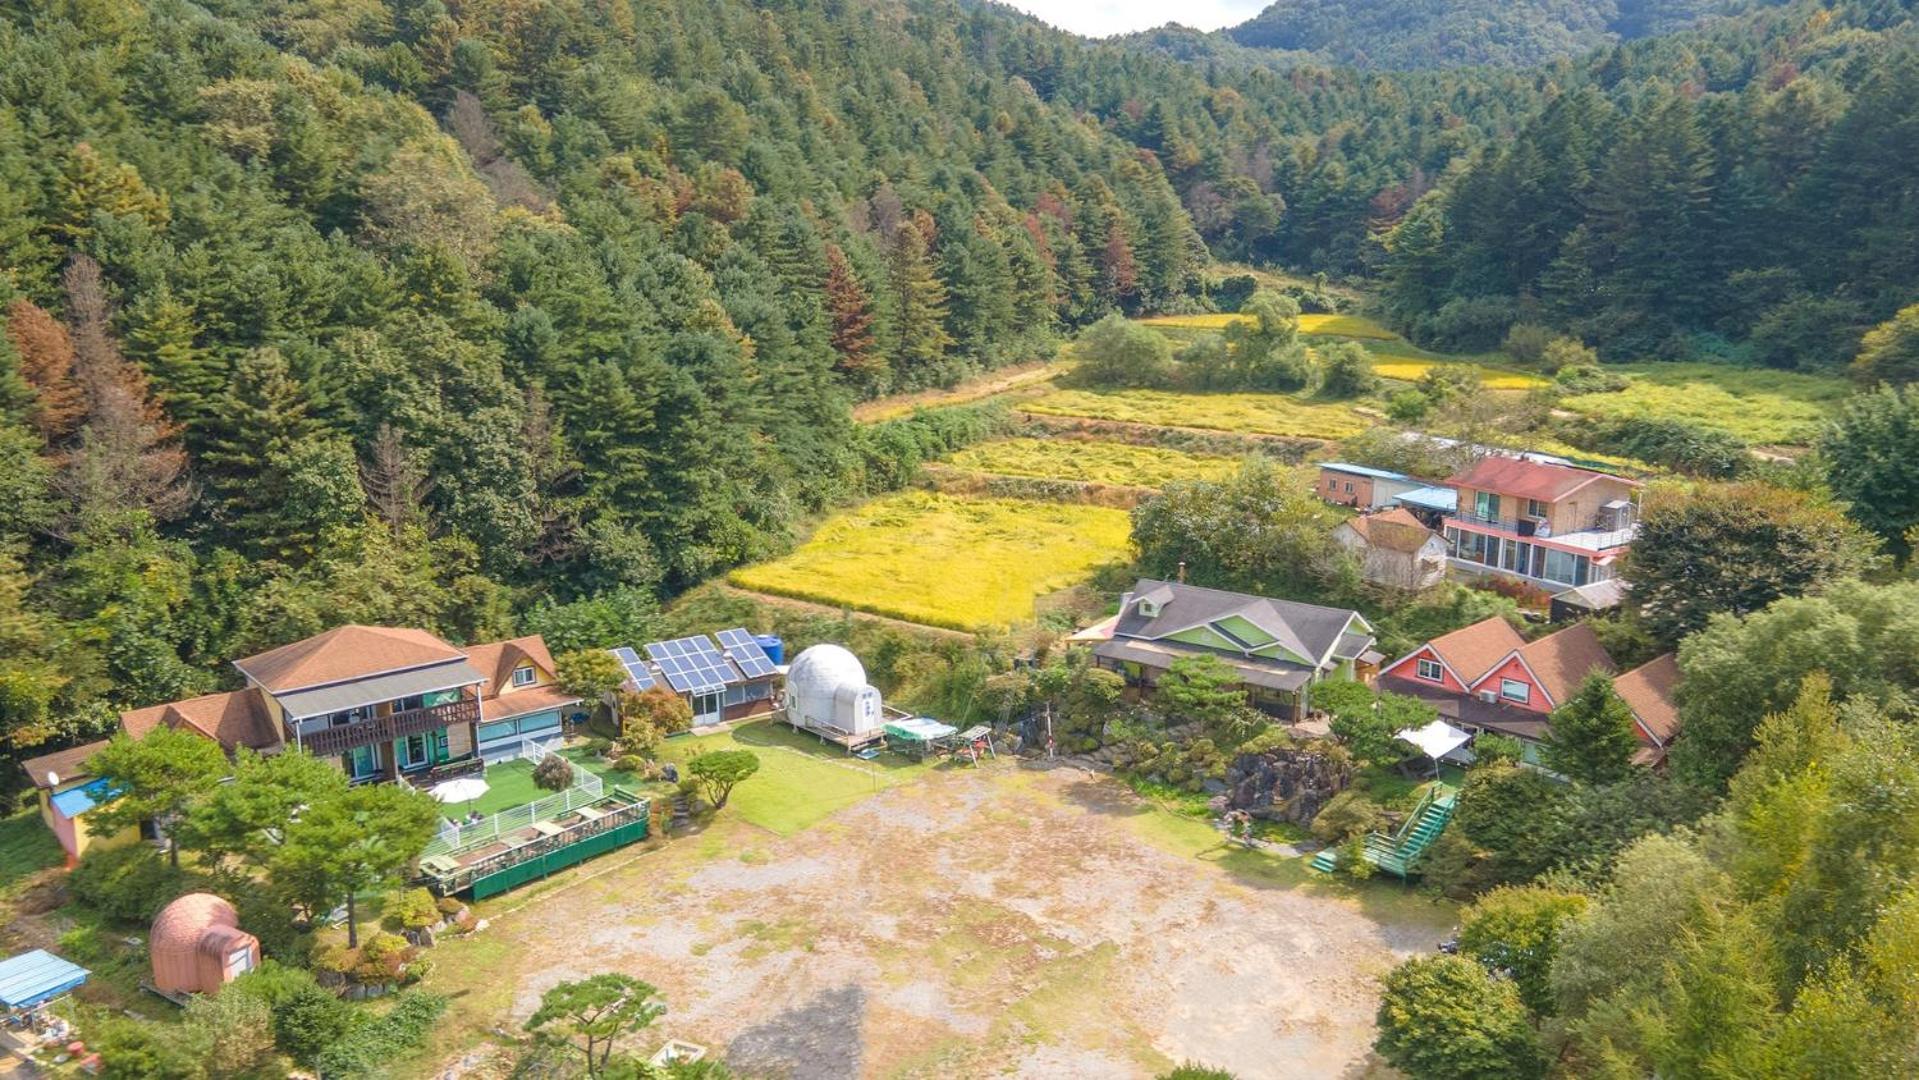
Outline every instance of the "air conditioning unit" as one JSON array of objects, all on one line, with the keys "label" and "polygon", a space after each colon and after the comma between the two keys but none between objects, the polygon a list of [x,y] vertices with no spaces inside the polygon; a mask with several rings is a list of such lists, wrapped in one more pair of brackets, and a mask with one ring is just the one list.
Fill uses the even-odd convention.
[{"label": "air conditioning unit", "polygon": [[1496,691],[1490,690],[1478,690],[1477,697],[1482,701],[1488,703],[1497,703],[1498,699],[1498,695]]}]

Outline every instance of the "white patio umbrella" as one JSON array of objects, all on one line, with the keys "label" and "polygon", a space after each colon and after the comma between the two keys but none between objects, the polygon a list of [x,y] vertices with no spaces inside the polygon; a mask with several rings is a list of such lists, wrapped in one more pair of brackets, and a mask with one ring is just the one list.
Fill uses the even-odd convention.
[{"label": "white patio umbrella", "polygon": [[1437,778],[1440,759],[1467,743],[1471,738],[1470,734],[1454,727],[1442,720],[1436,719],[1418,729],[1408,728],[1396,732],[1396,737],[1413,745],[1435,761],[1435,775]]},{"label": "white patio umbrella", "polygon": [[437,785],[428,790],[428,794],[437,800],[446,803],[470,803],[487,793],[489,786],[484,779],[477,777],[464,777],[447,781]]}]

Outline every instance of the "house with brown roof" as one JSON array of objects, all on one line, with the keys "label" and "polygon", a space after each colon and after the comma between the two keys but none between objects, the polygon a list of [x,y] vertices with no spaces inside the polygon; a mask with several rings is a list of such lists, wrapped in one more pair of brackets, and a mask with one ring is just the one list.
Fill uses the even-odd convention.
[{"label": "house with brown roof", "polygon": [[526,739],[548,739],[561,733],[564,716],[578,707],[583,699],[558,688],[554,662],[541,636],[531,635],[510,640],[462,648],[470,664],[488,678],[481,699],[482,718],[476,730],[476,747],[483,760],[491,762],[517,756]]},{"label": "house with brown roof", "polygon": [[1446,482],[1458,495],[1456,509],[1441,522],[1453,565],[1464,570],[1519,578],[1556,591],[1614,578],[1619,557],[1628,549],[1636,531],[1635,481],[1593,470],[1514,457],[1488,455]]},{"label": "house with brown roof", "polygon": [[[213,739],[231,754],[243,746],[268,755],[290,747],[332,761],[356,783],[404,778],[422,786],[482,769],[488,758],[516,754],[524,737],[558,731],[565,711],[580,701],[556,688],[553,661],[538,635],[460,649],[420,629],[346,625],[233,663],[245,684],[242,689],[125,711],[120,717],[121,730],[137,738],[162,725]],[[33,758],[24,765],[42,794],[44,816],[75,860],[89,843],[80,815],[115,794],[85,772],[85,761],[104,745],[102,741]]]},{"label": "house with brown roof", "polygon": [[1663,762],[1672,741],[1679,731],[1681,722],[1674,693],[1681,677],[1674,653],[1667,653],[1618,677],[1613,684],[1614,690],[1633,712],[1643,749],[1635,758],[1638,763],[1655,766]]},{"label": "house with brown roof", "polygon": [[[1536,765],[1538,745],[1550,735],[1549,715],[1571,697],[1591,673],[1615,674],[1617,667],[1588,623],[1578,623],[1529,643],[1502,617],[1493,617],[1428,642],[1383,669],[1378,686],[1383,691],[1419,697],[1436,705],[1442,719],[1472,733],[1487,731],[1520,739],[1525,745],[1525,760]],[[1614,679],[1614,689],[1632,710],[1644,750],[1637,760],[1650,765],[1660,760],[1680,724],[1672,693],[1678,679],[1678,667],[1669,654]]]},{"label": "house with brown roof", "polygon": [[1360,516],[1343,522],[1333,530],[1332,538],[1359,560],[1362,575],[1367,581],[1389,588],[1419,591],[1437,584],[1445,577],[1448,551],[1443,538],[1428,528],[1403,507]]}]

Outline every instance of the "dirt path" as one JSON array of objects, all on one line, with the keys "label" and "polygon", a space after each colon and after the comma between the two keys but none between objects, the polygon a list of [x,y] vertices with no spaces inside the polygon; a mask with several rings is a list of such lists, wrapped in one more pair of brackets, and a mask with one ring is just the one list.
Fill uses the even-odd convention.
[{"label": "dirt path", "polygon": [[856,422],[871,423],[906,415],[915,409],[974,402],[1046,381],[1066,369],[1056,360],[1046,360],[996,370],[949,388],[920,391],[871,400],[854,407],[853,417]]},{"label": "dirt path", "polygon": [[973,633],[926,625],[852,609],[844,609],[830,605],[741,588],[729,583],[721,583],[717,587],[728,593],[749,598],[759,603],[784,607],[813,614],[843,617],[850,611],[853,618],[888,626],[901,630],[929,636],[968,640],[975,638]]},{"label": "dirt path", "polygon": [[1206,828],[1150,809],[1117,783],[1068,768],[1039,771],[1004,765],[939,773],[875,796],[786,839],[732,819],[498,917],[483,939],[490,966],[483,989],[456,995],[456,1010],[498,1009],[488,1020],[514,1027],[553,983],[603,970],[627,971],[659,986],[671,1010],[646,1040],[646,1048],[669,1036],[705,1044],[750,1075],[794,1078],[1003,1076],[1133,1078],[1190,1058],[1245,1077],[1339,1076],[1366,1068],[1377,975],[1399,956],[1432,946],[1450,915],[1387,890],[1372,914],[1344,892],[1267,870],[1298,864],[1210,851],[1189,831],[1169,841],[1165,827]]}]

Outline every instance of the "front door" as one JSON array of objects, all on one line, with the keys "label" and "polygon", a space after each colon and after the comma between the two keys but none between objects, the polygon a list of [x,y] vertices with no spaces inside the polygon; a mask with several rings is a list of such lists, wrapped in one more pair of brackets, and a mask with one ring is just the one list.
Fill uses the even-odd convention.
[{"label": "front door", "polygon": [[703,725],[717,722],[722,718],[723,692],[697,693],[693,695],[694,724]]},{"label": "front door", "polygon": [[380,768],[379,756],[377,750],[377,745],[368,745],[355,748],[346,755],[346,770],[350,779],[361,780],[370,778],[377,774]]},{"label": "front door", "polygon": [[395,745],[396,760],[401,770],[410,770],[424,767],[429,764],[427,742],[425,734],[416,734],[396,740]]}]

